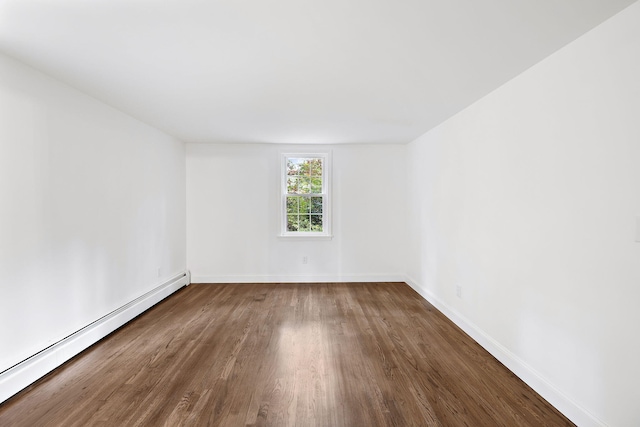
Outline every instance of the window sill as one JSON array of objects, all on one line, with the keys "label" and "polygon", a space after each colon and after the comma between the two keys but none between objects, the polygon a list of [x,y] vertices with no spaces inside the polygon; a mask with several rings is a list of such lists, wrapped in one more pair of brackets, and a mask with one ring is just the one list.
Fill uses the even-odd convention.
[{"label": "window sill", "polygon": [[300,233],[296,234],[279,234],[277,239],[288,240],[332,240],[333,236],[328,234],[304,233]]}]

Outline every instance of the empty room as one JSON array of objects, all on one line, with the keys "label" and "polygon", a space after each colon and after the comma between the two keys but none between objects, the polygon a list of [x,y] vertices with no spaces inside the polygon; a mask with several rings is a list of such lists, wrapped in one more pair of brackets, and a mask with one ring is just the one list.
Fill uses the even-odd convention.
[{"label": "empty room", "polygon": [[640,155],[640,3],[630,0],[332,0],[214,1],[192,0],[0,0],[0,426],[640,426]]}]

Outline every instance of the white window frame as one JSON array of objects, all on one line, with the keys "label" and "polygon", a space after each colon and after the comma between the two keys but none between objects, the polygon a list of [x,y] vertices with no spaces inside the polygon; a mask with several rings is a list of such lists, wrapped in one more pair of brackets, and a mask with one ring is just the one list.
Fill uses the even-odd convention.
[{"label": "white window frame", "polygon": [[[331,228],[331,156],[331,151],[327,152],[309,152],[281,153],[281,166],[280,193],[281,201],[280,206],[281,230],[280,237],[323,239],[332,239]],[[322,158],[323,165],[322,188],[322,193],[314,193],[313,196],[321,196],[323,199],[323,210],[322,214],[323,220],[323,232],[301,231],[288,231],[287,226],[287,158]]]}]

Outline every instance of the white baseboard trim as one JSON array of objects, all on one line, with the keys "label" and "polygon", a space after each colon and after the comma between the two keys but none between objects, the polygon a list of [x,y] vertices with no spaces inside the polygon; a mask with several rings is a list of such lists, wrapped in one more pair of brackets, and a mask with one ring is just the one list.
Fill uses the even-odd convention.
[{"label": "white baseboard trim", "polygon": [[405,281],[420,295],[441,312],[517,376],[574,423],[581,427],[604,427],[606,424],[561,392],[533,368],[465,317],[445,303],[428,290],[418,284],[418,282],[409,277],[405,277]]},{"label": "white baseboard trim", "polygon": [[192,283],[237,283],[241,284],[254,283],[325,283],[348,282],[405,282],[405,276],[398,274],[392,275],[329,275],[325,276],[319,275],[265,275],[229,276],[191,276]]},{"label": "white baseboard trim", "polygon": [[23,361],[8,369],[0,374],[0,404],[6,400],[106,336],[153,306],[182,287],[188,284],[188,276],[183,273],[168,280],[150,291],[88,325]]}]

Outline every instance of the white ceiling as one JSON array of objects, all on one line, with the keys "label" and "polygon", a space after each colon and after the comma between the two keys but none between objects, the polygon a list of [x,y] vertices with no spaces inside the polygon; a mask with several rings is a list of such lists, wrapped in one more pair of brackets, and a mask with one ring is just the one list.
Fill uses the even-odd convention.
[{"label": "white ceiling", "polygon": [[343,143],[407,143],[424,133],[635,1],[632,0],[169,0],[0,0],[0,51],[45,72],[129,114],[187,142]]}]

